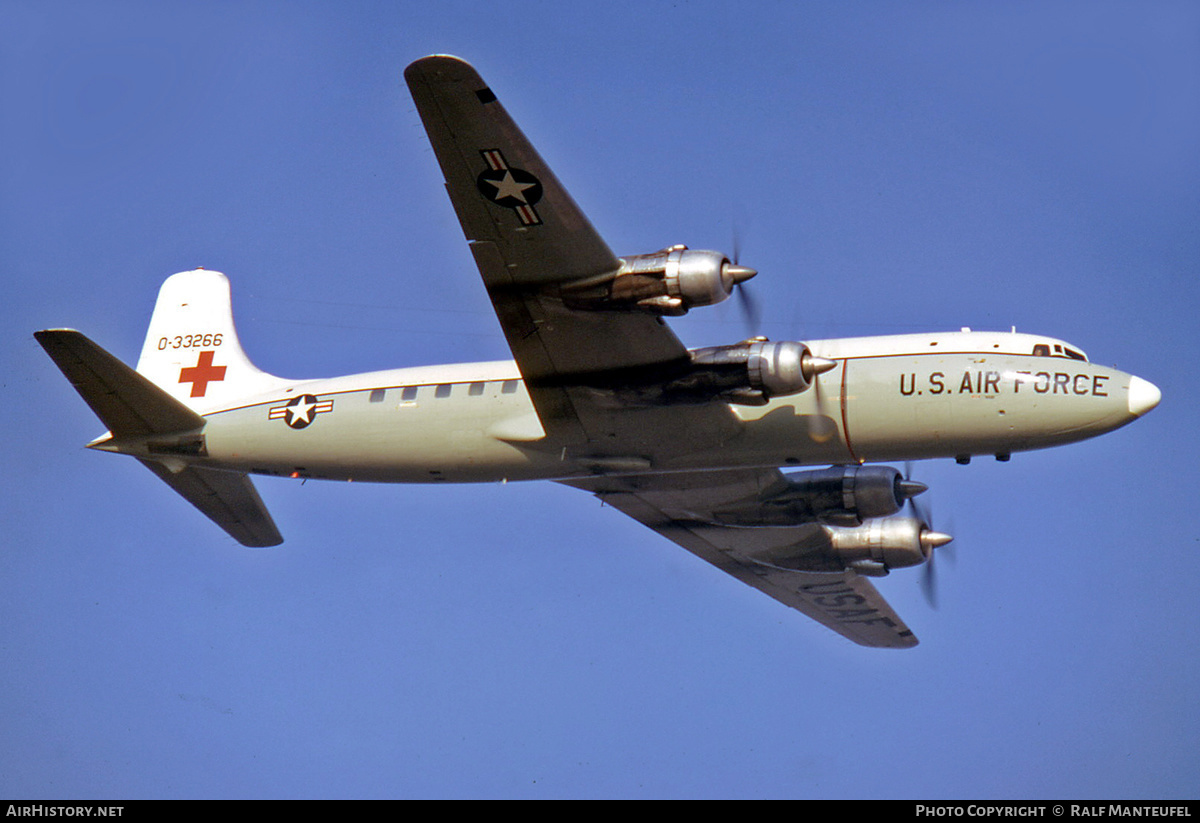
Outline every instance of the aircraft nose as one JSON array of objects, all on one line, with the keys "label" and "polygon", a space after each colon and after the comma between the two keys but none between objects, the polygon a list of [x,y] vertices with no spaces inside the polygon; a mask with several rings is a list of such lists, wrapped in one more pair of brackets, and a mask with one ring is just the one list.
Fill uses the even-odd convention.
[{"label": "aircraft nose", "polygon": [[1154,384],[1135,376],[1131,376],[1127,396],[1128,411],[1132,414],[1139,417],[1156,407],[1161,399],[1161,392]]}]

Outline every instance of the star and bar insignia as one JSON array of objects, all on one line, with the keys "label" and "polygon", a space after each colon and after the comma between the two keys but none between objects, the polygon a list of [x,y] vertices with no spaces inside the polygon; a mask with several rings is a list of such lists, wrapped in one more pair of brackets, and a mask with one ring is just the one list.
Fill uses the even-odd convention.
[{"label": "star and bar insignia", "polygon": [[312,423],[315,419],[316,415],[333,411],[334,400],[321,401],[315,396],[306,394],[293,398],[284,405],[268,408],[268,419],[283,419],[292,429],[303,429]]},{"label": "star and bar insignia", "polygon": [[477,177],[477,188],[492,203],[515,210],[523,226],[539,225],[543,222],[534,207],[544,194],[542,184],[534,175],[522,169],[509,167],[500,149],[480,150],[487,167]]}]

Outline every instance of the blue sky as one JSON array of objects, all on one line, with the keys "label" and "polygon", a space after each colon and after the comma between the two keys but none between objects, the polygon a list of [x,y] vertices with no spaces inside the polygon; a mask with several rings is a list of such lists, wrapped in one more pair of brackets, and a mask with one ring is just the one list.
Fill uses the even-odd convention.
[{"label": "blue sky", "polygon": [[[0,3],[0,260],[2,264],[4,547],[0,559],[0,796],[70,798],[211,797],[570,797],[1195,798],[1200,792],[1198,556],[1195,408],[1200,210],[1200,10],[1193,3],[403,3]],[[1163,405],[1138,423],[1088,443],[996,461],[918,463],[940,527],[958,535],[956,564],[943,564],[940,609],[925,604],[914,571],[878,584],[923,642],[906,653],[861,649],[729,578],[588,496],[550,483],[434,487],[256,481],[288,542],[268,552],[241,549],[134,461],[82,449],[102,428],[30,336],[39,327],[75,326],[127,361],[135,362],[159,283],[173,272],[204,265],[230,275],[242,343],[261,368],[292,378],[508,356],[400,73],[410,60],[439,51],[473,61],[619,255],[677,244],[729,250],[736,231],[763,312],[761,332],[782,340],[960,328],[1010,329],[1058,336],[1162,388]],[[690,346],[735,342],[747,334],[735,305],[720,305],[672,323]]]}]

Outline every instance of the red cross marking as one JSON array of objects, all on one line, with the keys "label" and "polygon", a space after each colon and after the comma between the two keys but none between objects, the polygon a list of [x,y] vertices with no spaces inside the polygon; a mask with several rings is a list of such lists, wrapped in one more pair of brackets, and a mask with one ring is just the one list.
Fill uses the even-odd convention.
[{"label": "red cross marking", "polygon": [[201,397],[205,396],[208,383],[225,380],[226,366],[213,366],[214,351],[203,351],[199,353],[198,364],[194,367],[188,367],[181,369],[179,383],[193,383],[190,397]]}]

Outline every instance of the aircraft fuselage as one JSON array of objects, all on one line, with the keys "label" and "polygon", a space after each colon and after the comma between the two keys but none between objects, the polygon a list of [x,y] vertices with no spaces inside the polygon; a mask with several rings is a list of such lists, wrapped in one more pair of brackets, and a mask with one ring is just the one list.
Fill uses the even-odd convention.
[{"label": "aircraft fuselage", "polygon": [[[651,442],[636,454],[610,455],[607,470],[626,470],[687,471],[754,466],[812,465],[991,455],[1006,459],[1013,452],[1054,446],[1095,436],[1129,423],[1157,402],[1157,389],[1131,375],[1086,361],[1078,350],[1056,340],[1024,333],[960,332],[807,341],[814,355],[837,361],[809,390],[758,406],[731,405],[741,425],[719,445],[687,453],[655,454]],[[204,413],[203,449],[180,448],[174,460],[270,475],[375,482],[494,482],[577,477],[595,473],[595,457],[546,437],[515,362],[501,361],[399,369],[328,379],[292,382],[266,395]],[[147,444],[113,443],[107,448],[141,455]]]}]

